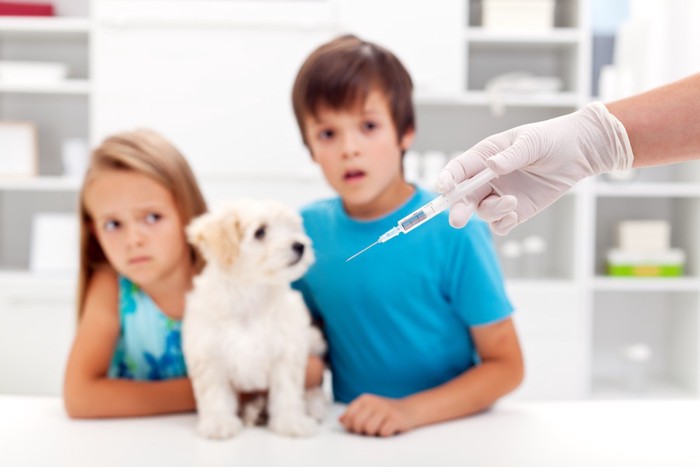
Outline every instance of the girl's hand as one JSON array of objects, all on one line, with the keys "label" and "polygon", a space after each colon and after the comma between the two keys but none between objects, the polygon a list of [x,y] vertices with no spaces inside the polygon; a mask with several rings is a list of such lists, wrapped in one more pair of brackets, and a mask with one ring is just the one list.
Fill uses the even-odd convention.
[{"label": "girl's hand", "polygon": [[349,431],[358,434],[386,437],[405,432],[415,427],[415,423],[407,399],[391,399],[369,394],[364,394],[351,402],[344,414],[339,419],[340,423]]}]

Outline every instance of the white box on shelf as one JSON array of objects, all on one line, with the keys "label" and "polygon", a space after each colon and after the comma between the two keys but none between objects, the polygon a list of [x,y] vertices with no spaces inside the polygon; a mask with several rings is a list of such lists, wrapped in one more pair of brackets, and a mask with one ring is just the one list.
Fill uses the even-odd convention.
[{"label": "white box on shelf", "polygon": [[554,16],[555,0],[483,0],[483,7],[482,26],[486,29],[510,32],[537,31],[547,32],[554,27]]},{"label": "white box on shelf", "polygon": [[628,251],[653,252],[662,252],[667,251],[670,247],[670,225],[668,221],[660,220],[629,220],[618,223],[618,247],[623,250]]},{"label": "white box on shelf", "polygon": [[0,61],[0,83],[11,84],[52,84],[64,81],[68,73],[68,68],[66,64],[57,62],[10,61]]},{"label": "white box on shelf", "polygon": [[36,126],[30,122],[22,122],[0,121],[0,176],[8,175],[13,176],[32,176],[37,174],[37,143]]},{"label": "white box on shelf", "polygon": [[76,214],[56,213],[37,213],[33,218],[31,234],[30,271],[38,273],[52,273],[77,272],[78,266],[79,244],[78,220]]}]

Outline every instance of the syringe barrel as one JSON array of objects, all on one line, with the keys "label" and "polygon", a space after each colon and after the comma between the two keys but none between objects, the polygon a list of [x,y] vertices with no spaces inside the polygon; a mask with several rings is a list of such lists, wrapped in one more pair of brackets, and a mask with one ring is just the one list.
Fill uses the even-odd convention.
[{"label": "syringe barrel", "polygon": [[451,204],[447,197],[442,195],[427,204],[403,218],[398,223],[403,232],[407,232],[412,230],[435,216],[449,207]]},{"label": "syringe barrel", "polygon": [[496,173],[490,169],[486,168],[471,178],[458,184],[452,191],[444,195],[440,195],[432,201],[403,218],[398,223],[398,227],[402,232],[406,233],[416,228],[450,207],[454,202],[461,198],[497,177]]}]

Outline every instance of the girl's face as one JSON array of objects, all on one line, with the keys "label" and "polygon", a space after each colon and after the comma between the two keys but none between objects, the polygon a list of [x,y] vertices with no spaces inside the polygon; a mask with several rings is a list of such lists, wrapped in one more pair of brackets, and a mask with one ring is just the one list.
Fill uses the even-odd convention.
[{"label": "girl's face", "polygon": [[156,181],[142,174],[132,171],[110,170],[102,173],[89,183],[84,194],[85,206],[93,222],[93,231],[111,266],[119,273],[143,288],[167,279],[178,273],[180,268],[190,268],[190,252],[185,237],[183,224],[171,193]]},{"label": "girl's face", "polygon": [[414,133],[411,129],[399,141],[386,97],[379,90],[372,90],[363,104],[355,109],[332,110],[327,107],[319,108],[316,116],[307,116],[305,120],[307,142],[315,162],[319,164],[327,180],[342,199],[347,212],[353,217],[367,219],[375,218],[389,212],[405,201],[412,192],[412,187],[403,180],[401,168],[401,154],[412,144]]}]

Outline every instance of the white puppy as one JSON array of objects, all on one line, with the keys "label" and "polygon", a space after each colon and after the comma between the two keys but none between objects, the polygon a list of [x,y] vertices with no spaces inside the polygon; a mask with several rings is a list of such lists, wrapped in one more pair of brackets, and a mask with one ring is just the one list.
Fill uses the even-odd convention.
[{"label": "white puppy", "polygon": [[259,400],[244,411],[240,409],[237,393],[267,390],[268,427],[278,433],[291,436],[306,436],[315,433],[325,407],[323,391],[319,388],[305,395],[304,386],[305,369],[309,353],[324,353],[325,345],[318,331],[311,326],[310,316],[300,294],[290,288],[290,282],[302,276],[314,260],[310,239],[304,233],[300,216],[281,203],[244,200],[229,203],[221,210],[198,217],[187,227],[188,240],[201,251],[207,263],[201,274],[195,277],[193,289],[187,296],[182,328],[183,350],[196,397],[199,420],[197,430],[200,435],[209,438],[230,438],[243,428],[242,413],[248,424],[256,420],[262,407]]}]

